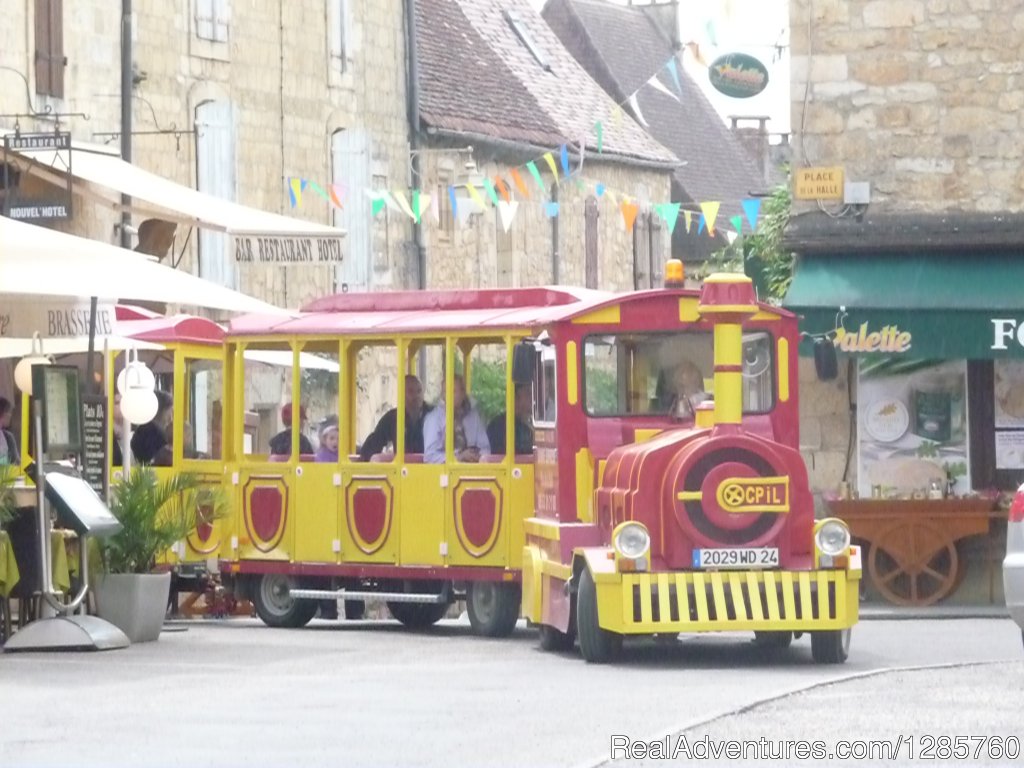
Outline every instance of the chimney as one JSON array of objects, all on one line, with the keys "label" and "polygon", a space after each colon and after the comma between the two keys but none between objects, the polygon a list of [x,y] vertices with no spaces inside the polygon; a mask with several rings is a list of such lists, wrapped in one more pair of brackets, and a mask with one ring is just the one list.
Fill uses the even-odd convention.
[{"label": "chimney", "polygon": [[[729,117],[731,130],[737,137],[760,172],[763,181],[768,185],[771,181],[771,174],[772,164],[769,145],[769,136],[766,125],[770,116],[737,116],[733,115]],[[756,125],[746,124],[756,122]]]}]

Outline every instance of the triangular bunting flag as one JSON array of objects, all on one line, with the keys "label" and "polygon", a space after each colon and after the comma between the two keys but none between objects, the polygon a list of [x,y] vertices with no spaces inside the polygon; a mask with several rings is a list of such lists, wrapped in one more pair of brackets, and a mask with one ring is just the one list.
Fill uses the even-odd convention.
[{"label": "triangular bunting flag", "polygon": [[708,64],[704,56],[698,43],[692,41],[687,43],[685,47],[699,64],[707,68]]},{"label": "triangular bunting flag", "polygon": [[585,158],[586,148],[586,137],[581,137],[578,145],[579,149],[579,162],[577,170],[578,175],[582,173]]},{"label": "triangular bunting flag", "polygon": [[742,216],[736,215],[730,218],[730,222],[737,233],[741,233],[742,229]]},{"label": "triangular bunting flag", "polygon": [[658,78],[657,74],[651,78],[646,83],[674,100],[679,101],[679,97],[665,86]]},{"label": "triangular bunting flag", "polygon": [[559,183],[559,177],[557,168],[552,152],[547,152],[543,157],[547,163],[555,179],[555,183]]},{"label": "triangular bunting flag", "polygon": [[448,190],[453,219],[459,221],[458,199],[456,195],[456,191],[454,185],[449,185]]},{"label": "triangular bunting flag", "polygon": [[499,201],[495,188],[491,180],[487,178],[484,178],[483,182],[489,198],[493,205],[497,206]]},{"label": "triangular bunting flag", "polygon": [[508,186],[500,176],[494,178],[494,183],[503,200],[507,202],[511,200],[510,192]]},{"label": "triangular bunting flag", "polygon": [[616,193],[611,189],[605,187],[604,194],[614,205],[618,206],[618,197]]},{"label": "triangular bunting flag", "polygon": [[547,191],[541,175],[534,161],[529,161],[526,165],[528,169],[539,188],[542,195],[545,195]]},{"label": "triangular bunting flag", "polygon": [[309,187],[325,200],[329,199],[327,194],[323,188],[315,182],[309,179],[308,183]]},{"label": "triangular bunting flag", "polygon": [[599,182],[595,187],[595,193],[598,198],[602,197],[605,193],[605,188],[604,184]]},{"label": "triangular bunting flag", "polygon": [[705,226],[705,217],[702,212],[699,216],[697,233],[698,235],[703,233]]},{"label": "triangular bunting flag", "polygon": [[498,209],[503,229],[505,233],[507,233],[517,212],[519,205],[519,201],[501,201],[498,205]]},{"label": "triangular bunting flag", "polygon": [[679,77],[677,63],[674,56],[667,62],[666,67],[669,71],[673,81],[676,91],[681,97],[682,95],[681,83]]},{"label": "triangular bunting flag", "polygon": [[[434,226],[439,227],[441,226],[440,216],[441,210],[441,204],[430,207],[430,215]],[[452,216],[454,221],[454,206],[452,209]]]},{"label": "triangular bunting flag", "polygon": [[742,206],[752,231],[756,231],[757,222],[758,220],[762,202],[760,198],[754,198],[750,199],[746,199],[742,201]]},{"label": "triangular bunting flag", "polygon": [[344,197],[346,189],[344,185],[331,183],[328,188],[331,201],[338,209],[343,209],[343,203],[342,201]]},{"label": "triangular bunting flag", "polygon": [[412,209],[415,217],[415,221],[419,223],[424,212],[425,213],[432,203],[432,195],[424,194],[419,190],[413,190]]},{"label": "triangular bunting flag", "polygon": [[612,118],[613,126],[616,130],[621,126],[622,118],[622,108],[618,105],[614,105],[612,111]]},{"label": "triangular bunting flag", "polygon": [[364,191],[371,200],[372,206],[372,216],[376,217],[385,206],[388,205],[388,198],[390,197],[386,191],[380,191],[368,189]]},{"label": "triangular bunting flag", "polygon": [[306,185],[306,181],[299,177],[289,177],[289,192],[291,207],[294,208],[301,203],[301,195]]},{"label": "triangular bunting flag", "polygon": [[692,212],[689,210],[683,210],[683,213],[686,233],[690,233],[692,225]]},{"label": "triangular bunting flag", "polygon": [[670,236],[673,232],[677,221],[680,208],[680,202],[674,203],[665,203],[654,205],[655,211],[666,221]]},{"label": "triangular bunting flag", "polygon": [[561,163],[565,176],[567,177],[572,174],[569,165],[569,158],[567,145],[563,144],[560,149],[560,155]]},{"label": "triangular bunting flag", "polygon": [[603,152],[603,126],[602,122],[598,121],[595,125],[596,142],[597,150],[599,154]]},{"label": "triangular bunting flag", "polygon": [[627,231],[632,231],[633,229],[636,218],[639,212],[639,205],[628,200],[625,200],[621,203],[620,208]]},{"label": "triangular bunting flag", "polygon": [[483,197],[482,197],[474,184],[467,184],[466,187],[471,199],[479,206],[479,210],[483,211],[486,207]]},{"label": "triangular bunting flag", "polygon": [[529,199],[530,195],[527,187],[522,177],[516,168],[511,168],[510,173],[515,187],[524,198]]},{"label": "triangular bunting flag", "polygon": [[650,126],[644,118],[639,106],[636,93],[635,92],[629,97],[628,101],[638,122],[646,128]]},{"label": "triangular bunting flag", "polygon": [[704,216],[705,217],[709,235],[714,236],[714,228],[715,222],[720,206],[720,202],[714,201],[710,201],[706,202],[702,202],[700,206]]},{"label": "triangular bunting flag", "polygon": [[545,213],[548,218],[553,218],[558,216],[559,212],[559,203],[554,201],[547,201],[545,204]]},{"label": "triangular bunting flag", "polygon": [[739,237],[738,233],[730,230],[726,230],[725,233],[728,242],[731,246]]},{"label": "triangular bunting flag", "polygon": [[415,220],[416,217],[414,215],[410,205],[406,198],[405,193],[401,190],[395,190],[392,196],[398,204],[402,212],[411,218]]}]

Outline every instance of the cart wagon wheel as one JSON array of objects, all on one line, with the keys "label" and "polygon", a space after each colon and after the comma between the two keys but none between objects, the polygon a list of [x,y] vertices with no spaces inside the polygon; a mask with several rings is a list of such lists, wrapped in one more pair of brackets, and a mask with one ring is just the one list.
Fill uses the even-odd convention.
[{"label": "cart wagon wheel", "polygon": [[883,530],[876,536],[868,558],[868,570],[874,585],[889,602],[900,605],[913,606],[931,605],[949,595],[957,585],[961,564],[954,540],[932,522],[903,520]]}]

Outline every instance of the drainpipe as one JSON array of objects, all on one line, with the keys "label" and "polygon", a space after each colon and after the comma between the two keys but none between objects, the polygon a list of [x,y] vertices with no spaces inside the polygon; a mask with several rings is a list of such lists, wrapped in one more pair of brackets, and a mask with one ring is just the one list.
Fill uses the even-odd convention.
[{"label": "drainpipe", "polygon": [[[407,109],[410,132],[410,159],[413,185],[422,184],[421,165],[419,151],[420,147],[419,72],[416,38],[415,0],[404,0],[408,71],[407,69]],[[421,290],[426,289],[426,255],[422,223],[418,221],[413,221],[413,239],[416,252],[417,270],[417,287]]]}]

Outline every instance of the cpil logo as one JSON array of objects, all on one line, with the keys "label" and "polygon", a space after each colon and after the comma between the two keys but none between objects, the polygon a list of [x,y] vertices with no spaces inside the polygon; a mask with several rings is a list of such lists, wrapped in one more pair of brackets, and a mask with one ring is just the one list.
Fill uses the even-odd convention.
[{"label": "cpil logo", "polygon": [[789,493],[789,476],[777,476],[775,477],[741,478],[728,478],[721,482],[716,493],[716,500],[723,511],[730,513],[786,513],[790,512]]}]

